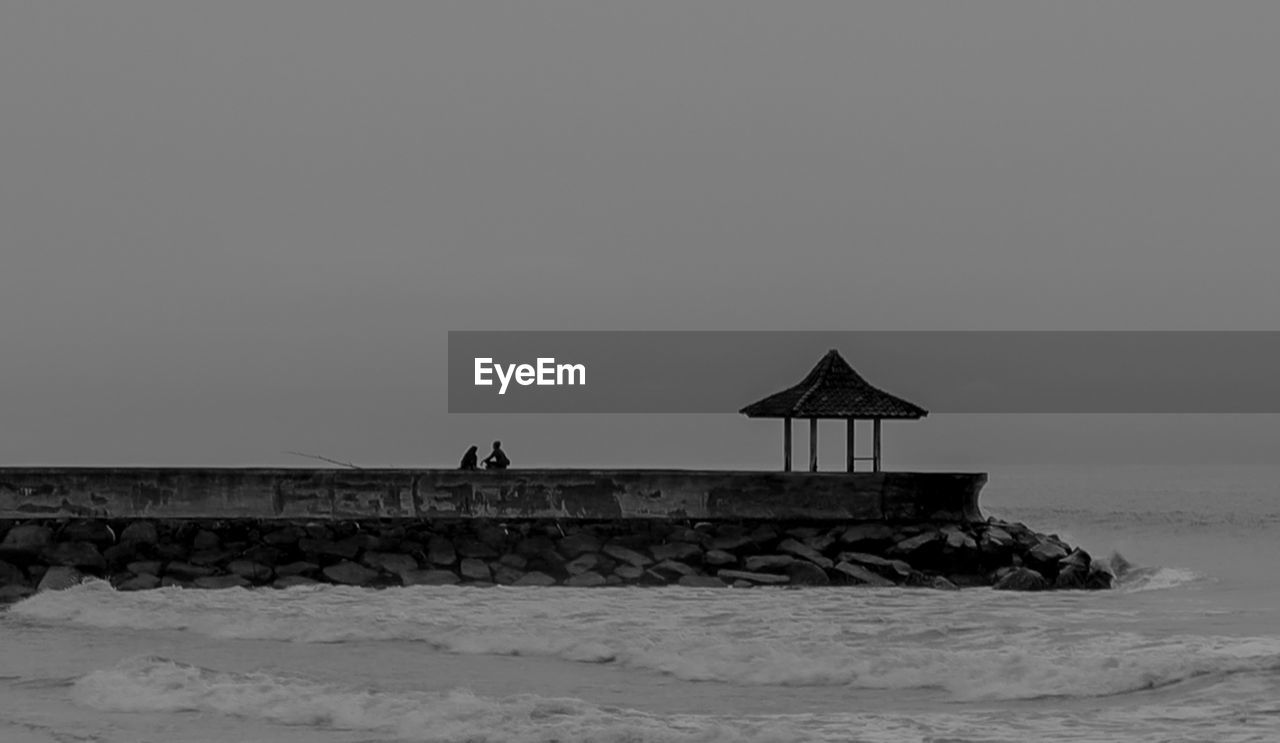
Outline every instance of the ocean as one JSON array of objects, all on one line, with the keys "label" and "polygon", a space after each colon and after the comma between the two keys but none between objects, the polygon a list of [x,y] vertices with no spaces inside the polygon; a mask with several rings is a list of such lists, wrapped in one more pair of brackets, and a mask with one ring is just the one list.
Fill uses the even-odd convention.
[{"label": "ocean", "polygon": [[431,742],[866,741],[1280,741],[1280,467],[995,467],[982,499],[984,514],[1022,522],[1103,556],[1117,553],[1135,566],[1115,591],[1017,594],[989,590],[867,589],[512,588],[416,587],[378,591],[329,586],[266,590],[116,592],[100,581],[33,597],[0,611],[0,742],[136,743],[273,741],[318,743]]}]

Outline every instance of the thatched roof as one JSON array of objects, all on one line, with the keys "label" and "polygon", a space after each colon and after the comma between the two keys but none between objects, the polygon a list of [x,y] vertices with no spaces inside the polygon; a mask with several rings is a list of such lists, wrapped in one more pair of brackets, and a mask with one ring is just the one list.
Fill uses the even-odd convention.
[{"label": "thatched roof", "polygon": [[792,418],[918,419],[927,415],[927,411],[914,404],[883,391],[869,384],[844,360],[836,350],[832,348],[800,383],[743,408],[740,412],[749,417]]}]

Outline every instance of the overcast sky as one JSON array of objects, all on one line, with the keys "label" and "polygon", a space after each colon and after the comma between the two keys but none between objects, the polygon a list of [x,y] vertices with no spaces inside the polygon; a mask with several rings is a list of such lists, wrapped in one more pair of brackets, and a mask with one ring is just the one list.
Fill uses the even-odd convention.
[{"label": "overcast sky", "polygon": [[[293,448],[369,464],[454,464],[466,445],[503,437],[517,464],[776,465],[780,426],[733,417],[449,416],[444,412],[447,329],[1276,329],[1280,311],[1280,44],[1280,2],[788,2],[752,0],[461,2],[0,1],[0,464],[308,464],[280,453]],[[1268,459],[1280,443],[1275,417],[1089,418],[940,416],[886,427],[889,463],[977,465],[987,461]],[[829,462],[843,445],[831,427]],[[817,359],[797,359],[797,381]]]}]

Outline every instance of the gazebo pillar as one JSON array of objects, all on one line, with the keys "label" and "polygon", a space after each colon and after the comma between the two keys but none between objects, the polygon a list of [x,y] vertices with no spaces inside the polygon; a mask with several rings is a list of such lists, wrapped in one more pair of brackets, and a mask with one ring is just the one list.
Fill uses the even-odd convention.
[{"label": "gazebo pillar", "polygon": [[790,417],[784,417],[784,471],[789,472],[792,470],[792,420]]},{"label": "gazebo pillar", "polygon": [[849,417],[846,421],[846,450],[847,472],[855,472],[855,419]]},{"label": "gazebo pillar", "polygon": [[815,418],[810,418],[809,435],[809,443],[810,447],[809,458],[809,472],[818,472],[818,420]]},{"label": "gazebo pillar", "polygon": [[881,472],[881,419],[876,417],[873,421],[873,472]]}]

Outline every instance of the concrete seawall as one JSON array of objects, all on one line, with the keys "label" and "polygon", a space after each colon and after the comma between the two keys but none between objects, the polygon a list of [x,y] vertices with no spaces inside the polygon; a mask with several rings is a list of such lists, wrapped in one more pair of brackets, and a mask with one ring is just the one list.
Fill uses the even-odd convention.
[{"label": "concrete seawall", "polygon": [[980,473],[790,473],[740,471],[544,469],[497,472],[423,469],[91,468],[29,467],[0,469],[0,519],[83,518],[224,519],[238,518],[299,520],[492,518],[497,519],[735,519],[855,522],[981,522],[978,497],[987,475]]}]

